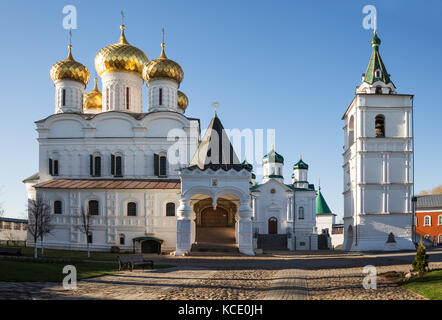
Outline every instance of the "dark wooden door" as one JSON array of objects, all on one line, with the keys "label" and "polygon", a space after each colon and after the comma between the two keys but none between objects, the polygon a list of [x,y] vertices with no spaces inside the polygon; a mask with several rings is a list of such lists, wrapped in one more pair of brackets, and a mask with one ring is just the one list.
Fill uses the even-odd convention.
[{"label": "dark wooden door", "polygon": [[228,227],[228,213],[225,209],[219,208],[215,210],[212,209],[214,208],[207,208],[202,211],[201,216],[201,226],[204,227]]},{"label": "dark wooden door", "polygon": [[161,253],[161,246],[158,242],[151,240],[146,240],[141,243],[141,249],[142,253]]},{"label": "dark wooden door", "polygon": [[273,217],[270,217],[268,221],[268,233],[271,234],[277,234],[277,218]]}]

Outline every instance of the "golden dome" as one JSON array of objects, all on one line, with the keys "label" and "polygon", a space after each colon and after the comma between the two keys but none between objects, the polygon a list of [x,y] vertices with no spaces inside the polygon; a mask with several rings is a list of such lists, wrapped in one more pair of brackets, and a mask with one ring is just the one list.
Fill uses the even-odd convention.
[{"label": "golden dome", "polygon": [[178,95],[177,100],[178,108],[183,109],[181,110],[185,111],[188,105],[188,98],[183,92],[178,90]]},{"label": "golden dome", "polygon": [[101,110],[102,108],[102,94],[99,90],[97,86],[97,78],[95,78],[95,85],[92,91],[88,92],[83,95],[83,106],[84,110]]},{"label": "golden dome", "polygon": [[121,25],[121,34],[118,42],[103,48],[99,51],[95,59],[95,68],[99,76],[109,71],[124,71],[137,73],[141,76],[143,72],[144,65],[149,61],[145,53],[141,50],[129,44],[124,34],[125,26]]},{"label": "golden dome", "polygon": [[70,44],[69,48],[69,52],[67,58],[63,60],[58,62],[51,67],[50,71],[50,75],[53,82],[64,79],[72,80],[81,82],[85,85],[88,83],[90,74],[88,69],[82,64],[74,60],[72,53],[72,47]]},{"label": "golden dome", "polygon": [[180,84],[184,77],[184,73],[180,65],[174,61],[167,58],[164,50],[165,44],[161,43],[162,51],[160,57],[154,60],[149,61],[145,66],[143,72],[143,77],[146,82],[149,80],[157,78],[168,78],[172,79],[176,81]]}]

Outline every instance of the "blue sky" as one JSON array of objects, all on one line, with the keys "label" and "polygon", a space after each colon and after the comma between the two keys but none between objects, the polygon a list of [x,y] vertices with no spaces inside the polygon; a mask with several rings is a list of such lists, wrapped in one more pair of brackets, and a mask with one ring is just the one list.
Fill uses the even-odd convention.
[{"label": "blue sky", "polygon": [[[220,103],[218,114],[226,128],[276,129],[276,150],[285,157],[285,176],[288,183],[292,167],[302,153],[303,160],[310,165],[309,180],[316,185],[320,177],[323,193],[333,211],[341,216],[343,211],[342,170],[343,123],[341,119],[367,66],[371,51],[369,41],[373,32],[362,28],[363,7],[370,4],[375,5],[378,13],[378,33],[382,40],[381,54],[398,92],[415,94],[415,191],[442,185],[442,132],[440,125],[442,118],[442,40],[442,0],[415,1],[398,0],[380,1],[281,1],[232,0],[218,1],[199,0],[177,1],[59,1],[1,1],[0,6],[1,69],[0,94],[3,115],[0,119],[1,152],[0,163],[0,199],[9,217],[23,217],[25,212],[26,194],[22,180],[36,172],[38,163],[38,146],[34,122],[54,112],[54,90],[49,74],[50,66],[67,55],[68,32],[62,28],[62,8],[68,4],[76,5],[78,12],[78,29],[73,31],[74,57],[88,67],[93,78],[95,56],[101,48],[117,41],[119,35],[120,11],[125,10],[128,41],[146,52],[149,59],[157,58],[160,52],[161,28],[165,26],[168,57],[180,63],[186,73],[181,88],[190,99],[187,116],[200,118],[203,129],[207,126],[213,114],[211,103],[216,100]],[[144,105],[147,96],[144,88]],[[88,90],[94,85],[91,80]]]}]

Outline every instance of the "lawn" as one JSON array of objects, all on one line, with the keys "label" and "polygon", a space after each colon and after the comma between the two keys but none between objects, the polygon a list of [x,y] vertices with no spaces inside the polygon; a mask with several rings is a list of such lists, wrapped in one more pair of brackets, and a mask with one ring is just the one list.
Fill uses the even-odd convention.
[{"label": "lawn", "polygon": [[429,299],[436,300],[442,300],[442,270],[438,270],[427,273],[423,278],[415,278],[405,282],[402,285],[407,289],[414,292],[419,294]]},{"label": "lawn", "polygon": [[[64,250],[44,249],[44,253],[42,256],[40,248],[38,250],[38,257],[40,258],[44,257],[45,258],[57,258],[68,259],[83,260],[106,261],[116,261],[118,255],[121,254],[106,252],[90,252],[90,258],[87,257],[87,251],[74,251]],[[22,255],[29,257],[34,257],[34,247],[22,247]]]},{"label": "lawn", "polygon": [[74,265],[77,269],[77,278],[78,280],[102,275],[111,274],[118,271],[118,265],[114,263],[84,262],[72,263],[48,263],[34,262],[34,260],[19,260],[15,261],[7,259],[0,259],[0,281],[13,281],[22,282],[26,281],[35,282],[43,281],[54,282],[61,282],[66,275],[62,273],[63,267],[68,264]]}]

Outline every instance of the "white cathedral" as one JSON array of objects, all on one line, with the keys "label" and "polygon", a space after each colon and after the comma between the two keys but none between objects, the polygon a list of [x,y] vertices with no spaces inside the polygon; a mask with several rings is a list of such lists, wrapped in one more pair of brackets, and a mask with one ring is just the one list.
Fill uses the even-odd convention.
[{"label": "white cathedral", "polygon": [[[166,56],[164,42],[159,58],[150,61],[143,51],[129,44],[122,24],[119,41],[100,50],[95,59],[95,68],[101,79],[102,91],[98,89],[97,78],[92,92],[83,93],[90,78],[88,69],[73,58],[70,45],[67,58],[53,65],[50,72],[55,88],[55,113],[36,123],[39,146],[39,172],[24,180],[29,199],[40,197],[50,204],[54,229],[45,239],[45,246],[50,248],[84,250],[88,242],[95,251],[109,251],[113,246],[125,251],[148,252],[172,251],[177,256],[215,247],[232,248],[250,256],[260,249],[318,250],[318,240],[325,231],[331,230],[335,219],[323,220],[332,215],[322,196],[308,180],[308,165],[301,159],[293,167],[292,184],[285,184],[282,173],[285,159],[273,149],[263,159],[264,176],[261,184],[256,183],[252,165],[238,158],[216,113],[202,138],[199,119],[184,115],[188,105],[188,96],[178,90],[184,74],[180,65]],[[377,51],[380,42],[376,35],[372,41],[374,51],[369,67],[352,103],[344,115],[346,138],[344,157],[345,192],[344,247],[348,250],[394,250],[411,248],[412,144],[411,95],[397,95]],[[81,211],[91,216],[91,232],[87,235],[80,231]],[[142,94],[144,82],[148,88],[148,111],[144,112]],[[317,212],[318,199],[326,211]],[[321,231],[316,227],[320,218]]]}]

